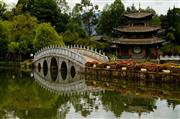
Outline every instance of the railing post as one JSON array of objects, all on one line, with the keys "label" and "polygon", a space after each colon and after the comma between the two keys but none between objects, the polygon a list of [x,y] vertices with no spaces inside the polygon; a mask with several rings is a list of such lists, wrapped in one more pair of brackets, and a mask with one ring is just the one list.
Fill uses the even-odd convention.
[{"label": "railing post", "polygon": [[95,53],[97,53],[97,49],[95,49]]}]

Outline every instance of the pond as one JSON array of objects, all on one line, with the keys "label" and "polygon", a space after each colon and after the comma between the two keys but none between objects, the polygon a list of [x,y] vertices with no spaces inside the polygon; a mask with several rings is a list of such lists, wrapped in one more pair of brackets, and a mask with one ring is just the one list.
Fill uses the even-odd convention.
[{"label": "pond", "polygon": [[[121,80],[117,82],[108,81],[104,82],[96,79],[91,79],[87,76],[82,76],[78,74],[73,74],[75,80],[69,80],[67,75],[67,79],[57,82],[59,85],[53,84],[60,79],[50,80],[39,76],[36,71],[23,71],[17,68],[0,68],[0,118],[5,119],[70,119],[89,118],[108,119],[112,119],[116,118],[123,119],[166,119],[180,119],[180,88],[177,83],[172,85],[162,84],[157,84],[140,82],[136,82]],[[52,84],[54,87],[61,86],[64,88],[52,89]],[[56,74],[56,77],[59,78],[59,75]],[[54,78],[51,75],[50,78]]]}]

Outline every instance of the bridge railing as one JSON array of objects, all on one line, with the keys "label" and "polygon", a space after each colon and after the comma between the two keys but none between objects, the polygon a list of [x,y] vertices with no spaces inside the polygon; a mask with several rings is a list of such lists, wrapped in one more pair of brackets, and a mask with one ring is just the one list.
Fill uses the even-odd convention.
[{"label": "bridge railing", "polygon": [[106,62],[110,61],[109,60],[107,56],[106,57],[105,53],[102,53],[99,49],[99,51],[96,49],[91,48],[89,47],[78,45],[69,45],[71,46],[66,46],[69,48],[74,50],[74,51],[79,53],[80,54],[90,57],[99,61]]},{"label": "bridge railing", "polygon": [[171,55],[171,56],[166,55],[164,56],[160,56],[160,60],[175,60],[179,61],[180,60],[180,56],[176,55],[178,56]]},{"label": "bridge railing", "polygon": [[35,53],[34,57],[34,61],[36,61],[44,57],[53,56],[62,56],[66,58],[70,58],[69,59],[77,62],[81,64],[81,65],[85,65],[86,62],[84,57],[78,53],[74,51],[71,51],[73,50],[66,48],[68,47],[61,47],[57,45],[53,45],[51,46],[45,47]]}]

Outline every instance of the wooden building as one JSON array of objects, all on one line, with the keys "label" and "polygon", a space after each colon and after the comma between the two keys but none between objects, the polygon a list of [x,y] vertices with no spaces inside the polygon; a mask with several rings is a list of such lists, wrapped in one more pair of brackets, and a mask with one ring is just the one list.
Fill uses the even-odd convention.
[{"label": "wooden building", "polygon": [[163,40],[155,36],[160,28],[155,26],[151,26],[150,24],[150,20],[151,20],[153,15],[152,13],[142,12],[135,12],[137,13],[132,13],[124,14],[122,15],[128,19],[128,24],[129,25],[116,28],[113,30],[117,33],[120,34],[121,37],[111,41],[111,45],[115,48],[116,48],[116,53],[119,59],[158,59],[159,57],[159,50],[158,50],[161,45],[163,41]]}]

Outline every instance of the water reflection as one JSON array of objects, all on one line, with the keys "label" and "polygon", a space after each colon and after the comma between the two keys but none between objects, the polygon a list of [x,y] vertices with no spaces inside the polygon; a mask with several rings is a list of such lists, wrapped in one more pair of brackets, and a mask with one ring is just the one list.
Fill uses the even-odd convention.
[{"label": "water reflection", "polygon": [[[49,91],[59,94],[65,95],[82,94],[86,93],[95,92],[97,93],[103,91],[101,88],[94,88],[86,85],[85,80],[85,79],[84,75],[76,74],[75,76],[75,68],[71,67],[71,71],[70,75],[72,76],[65,76],[70,78],[65,81],[63,76],[62,75],[62,71],[64,75],[64,69],[65,68],[61,68],[61,70],[58,74],[58,68],[52,68],[50,69],[50,73],[46,73],[48,74],[45,76],[41,74],[41,73],[37,71],[37,69],[34,70],[34,78],[37,83],[43,88],[47,89]],[[65,66],[66,66],[64,62],[62,63],[62,67]],[[50,77],[52,79],[46,79],[46,77]],[[54,77],[56,77],[56,81],[57,80],[55,83]],[[54,67],[54,65],[50,66],[53,67]],[[55,66],[56,67],[57,67],[56,63]],[[65,69],[67,70],[67,66]],[[67,71],[66,73],[65,75],[67,75]],[[56,74],[53,74],[54,73]],[[53,76],[54,75],[56,76]]]},{"label": "water reflection", "polygon": [[53,81],[56,81],[58,74],[58,65],[56,59],[53,57],[51,61],[50,67],[51,65],[50,72],[51,70],[50,74],[51,72],[51,77]]},{"label": "water reflection", "polygon": [[[18,118],[22,119],[26,118],[31,119],[49,119],[82,118],[104,118],[108,119],[117,118],[123,119],[132,118],[153,118],[151,119],[158,118],[179,119],[180,107],[180,99],[179,90],[178,86],[173,86],[176,87],[165,85],[159,86],[155,89],[150,88],[152,85],[148,87],[143,84],[135,84],[131,82],[122,82],[114,84],[109,82],[109,87],[93,79],[93,84],[90,79],[85,81],[83,76],[77,74],[73,80],[69,80],[66,82],[61,79],[62,81],[56,82],[64,85],[70,84],[76,81],[83,80],[83,85],[92,87],[91,83],[97,87],[95,89],[99,87],[103,88],[107,90],[103,93],[99,93],[93,92],[79,94],[75,93],[68,95],[66,90],[66,94],[61,95],[57,95],[46,90],[45,89],[44,85],[39,86],[40,82],[36,83],[37,79],[35,78],[36,81],[32,78],[30,76],[31,71],[21,71],[18,69],[4,69],[0,69],[0,118]],[[53,85],[54,81],[46,79],[42,81],[50,81]],[[59,79],[59,73],[56,81],[60,80]],[[142,89],[137,86],[137,85],[141,85]],[[34,72],[34,78],[36,75]],[[139,90],[140,92],[136,91]]]},{"label": "water reflection", "polygon": [[67,74],[68,70],[67,72],[67,66],[65,62],[63,61],[61,65],[61,75],[63,80],[65,80],[67,78]]},{"label": "water reflection", "polygon": [[46,76],[48,72],[48,65],[46,59],[43,63],[43,72],[44,76]]}]

